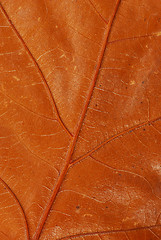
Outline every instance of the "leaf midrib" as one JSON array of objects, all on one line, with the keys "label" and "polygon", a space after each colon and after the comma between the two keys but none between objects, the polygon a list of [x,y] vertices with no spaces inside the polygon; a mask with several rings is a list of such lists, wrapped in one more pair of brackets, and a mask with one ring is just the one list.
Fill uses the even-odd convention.
[{"label": "leaf midrib", "polygon": [[37,229],[33,238],[33,240],[38,240],[46,220],[49,212],[55,199],[64,179],[69,168],[71,159],[80,130],[87,111],[96,82],[97,79],[99,74],[99,69],[100,69],[106,48],[107,43],[114,19],[118,9],[121,0],[117,0],[116,3],[114,10],[108,23],[105,31],[104,36],[102,43],[102,48],[101,46],[100,52],[98,56],[96,68],[94,73],[87,97],[82,111],[80,118],[76,127],[75,133],[73,137],[72,138],[67,154],[66,161],[64,168],[61,173],[59,177],[56,185],[53,190],[51,197],[45,209],[44,210]]},{"label": "leaf midrib", "polygon": [[106,27],[99,54],[98,55],[96,67],[94,72],[85,103],[82,110],[78,123],[75,130],[75,134],[73,135],[72,135],[62,121],[59,115],[53,96],[50,89],[40,68],[26,44],[21,36],[9,18],[7,13],[1,4],[0,5],[5,15],[13,29],[16,33],[18,37],[21,41],[26,51],[32,59],[38,70],[43,80],[45,87],[48,91],[47,92],[51,100],[52,97],[53,108],[55,111],[57,115],[59,122],[66,132],[71,136],[71,140],[67,154],[65,164],[63,169],[59,176],[59,177],[56,184],[53,189],[52,192],[51,196],[40,218],[37,228],[33,237],[33,240],[38,240],[40,236],[45,223],[48,217],[48,215],[59,190],[70,166],[71,159],[81,128],[91,99],[96,82],[96,81],[98,77],[100,68],[102,63],[108,40],[113,23],[115,17],[119,6],[121,1],[122,0],[116,0],[116,3],[112,14]]}]

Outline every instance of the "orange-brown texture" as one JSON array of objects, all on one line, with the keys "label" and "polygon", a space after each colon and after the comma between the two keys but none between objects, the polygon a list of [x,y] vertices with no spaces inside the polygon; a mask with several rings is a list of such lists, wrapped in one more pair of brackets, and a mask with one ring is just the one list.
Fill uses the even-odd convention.
[{"label": "orange-brown texture", "polygon": [[161,239],[161,83],[160,77],[161,67],[160,55],[161,51],[161,0],[35,0],[1,0],[0,15],[0,178],[0,240],[61,240],[154,240]]}]

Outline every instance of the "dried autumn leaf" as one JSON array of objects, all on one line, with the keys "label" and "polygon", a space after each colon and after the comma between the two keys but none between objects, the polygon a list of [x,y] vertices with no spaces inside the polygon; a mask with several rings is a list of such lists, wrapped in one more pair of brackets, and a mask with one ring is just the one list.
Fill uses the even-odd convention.
[{"label": "dried autumn leaf", "polygon": [[95,240],[119,239],[140,240],[161,239],[161,219],[160,215],[161,201],[161,121],[160,94],[161,90],[160,75],[160,47],[161,31],[160,27],[161,11],[160,0],[102,0],[63,0],[59,1],[43,0],[1,0],[0,21],[0,161],[0,239],[21,240],[27,239],[40,240],[60,239]]}]

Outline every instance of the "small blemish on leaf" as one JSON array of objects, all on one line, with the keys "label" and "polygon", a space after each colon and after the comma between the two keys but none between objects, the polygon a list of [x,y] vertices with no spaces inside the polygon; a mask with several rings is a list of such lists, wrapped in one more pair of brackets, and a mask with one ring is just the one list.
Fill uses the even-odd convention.
[{"label": "small blemish on leaf", "polygon": [[90,214],[84,214],[83,217],[92,217],[94,215]]},{"label": "small blemish on leaf", "polygon": [[76,207],[76,211],[75,211],[78,215],[80,212],[80,206],[78,204]]},{"label": "small blemish on leaf", "polygon": [[132,85],[134,85],[136,82],[133,80],[131,80],[129,84]]},{"label": "small blemish on leaf", "polygon": [[161,36],[161,31],[159,32],[158,33],[157,31],[156,36]]},{"label": "small blemish on leaf", "polygon": [[18,81],[20,81],[20,79],[16,76],[14,76],[12,77]]}]

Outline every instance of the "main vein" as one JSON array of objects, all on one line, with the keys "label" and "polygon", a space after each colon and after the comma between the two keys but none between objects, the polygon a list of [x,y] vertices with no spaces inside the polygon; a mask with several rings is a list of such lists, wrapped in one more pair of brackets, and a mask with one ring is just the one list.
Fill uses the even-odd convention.
[{"label": "main vein", "polygon": [[70,165],[70,163],[75,146],[82,124],[85,117],[90,100],[94,89],[99,72],[99,70],[101,66],[104,55],[104,54],[109,36],[113,22],[119,6],[121,0],[117,0],[116,3],[114,10],[108,23],[105,31],[104,36],[102,43],[102,47],[101,48],[98,56],[96,68],[94,72],[91,84],[89,88],[89,92],[88,92],[86,100],[79,120],[75,130],[75,133],[72,138],[69,147],[66,158],[65,164],[63,169],[59,176],[56,186],[54,186],[50,199],[43,211],[42,215],[38,224],[38,226],[34,235],[33,240],[38,240],[43,228],[51,208],[63,181],[66,175]]}]

